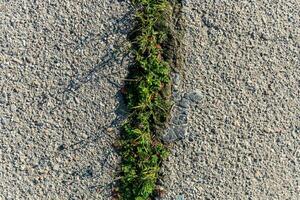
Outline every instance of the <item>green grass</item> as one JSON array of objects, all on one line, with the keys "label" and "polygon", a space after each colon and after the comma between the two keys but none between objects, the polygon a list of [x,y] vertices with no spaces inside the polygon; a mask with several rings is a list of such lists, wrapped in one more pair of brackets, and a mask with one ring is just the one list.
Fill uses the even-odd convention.
[{"label": "green grass", "polygon": [[132,0],[133,5],[136,7],[135,21],[136,23],[134,29],[129,36],[135,61],[134,65],[129,67],[129,72],[128,79],[123,90],[129,112],[129,116],[122,126],[120,153],[122,157],[121,170],[121,178],[118,190],[120,199],[125,200],[148,200],[154,195],[162,161],[169,153],[161,141],[159,135],[168,117],[171,106],[170,71],[171,73],[170,60],[168,55],[169,45],[172,40],[172,34],[171,30],[173,6],[168,0]]}]

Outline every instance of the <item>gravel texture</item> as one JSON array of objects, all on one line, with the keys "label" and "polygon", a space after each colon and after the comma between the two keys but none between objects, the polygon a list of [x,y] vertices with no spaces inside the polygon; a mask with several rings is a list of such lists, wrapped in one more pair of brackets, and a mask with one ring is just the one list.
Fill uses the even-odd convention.
[{"label": "gravel texture", "polygon": [[127,27],[130,14],[128,3],[109,0],[78,0],[74,1],[56,0],[20,0],[6,1],[0,0],[0,177],[0,200],[45,199],[109,199],[119,160],[112,146],[117,133],[111,128],[115,123],[118,116],[116,112],[119,101],[119,91],[122,78],[127,74],[126,61],[120,60],[125,56],[120,53],[126,52],[124,40],[129,28]]},{"label": "gravel texture", "polygon": [[[177,103],[177,107],[172,124],[175,130],[168,133],[169,139],[177,139],[172,148],[172,152],[164,167],[165,178],[162,182],[166,190],[166,199],[196,200],[205,199],[239,199],[280,200],[287,199],[300,200],[300,66],[300,2],[296,0],[279,1],[269,0],[252,1],[200,0],[188,0],[184,2],[183,15],[187,21],[186,26],[187,30],[184,41],[185,45],[183,50],[185,59],[184,74],[181,81],[182,98]],[[188,123],[187,130],[176,130],[176,124],[180,124],[178,120],[182,119],[182,124]]]},{"label": "gravel texture", "polygon": [[[183,75],[175,74],[173,79],[176,84],[176,103],[173,109],[173,116],[164,138],[171,143],[172,152],[162,169],[164,178],[160,181],[166,192],[164,200],[239,199],[289,199],[300,200],[300,41],[300,2],[296,0],[277,1],[273,0],[231,1],[227,0],[184,0],[183,15],[186,21],[183,54],[185,60]],[[125,37],[129,30],[131,11],[127,1],[105,0],[50,0],[0,0],[0,200],[35,199],[110,199],[112,188],[115,182],[119,159],[112,146],[118,134],[115,128],[122,119],[122,103],[118,91],[127,72],[126,67],[128,63]]]}]

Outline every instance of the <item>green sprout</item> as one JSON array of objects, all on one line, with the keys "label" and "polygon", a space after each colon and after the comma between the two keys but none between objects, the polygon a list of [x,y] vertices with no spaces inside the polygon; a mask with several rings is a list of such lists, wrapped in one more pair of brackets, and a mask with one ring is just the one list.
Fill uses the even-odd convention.
[{"label": "green sprout", "polygon": [[147,200],[153,197],[156,188],[156,184],[159,174],[161,163],[167,157],[168,152],[159,137],[160,131],[158,127],[162,127],[167,121],[171,106],[170,93],[170,86],[171,82],[170,75],[171,71],[170,62],[167,55],[168,48],[166,48],[172,39],[171,29],[173,10],[173,4],[168,0],[131,0],[137,10],[135,16],[135,27],[129,37],[132,44],[132,50],[135,62],[134,65],[129,67],[129,71],[128,80],[135,80],[126,82],[124,88],[124,94],[129,112],[129,116],[126,121],[122,126],[120,154],[122,158],[121,169],[121,177],[118,190],[120,200]]}]

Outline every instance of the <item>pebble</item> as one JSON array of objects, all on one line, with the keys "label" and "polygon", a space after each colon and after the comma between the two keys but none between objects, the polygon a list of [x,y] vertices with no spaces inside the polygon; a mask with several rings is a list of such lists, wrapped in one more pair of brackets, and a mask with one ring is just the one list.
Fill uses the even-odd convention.
[{"label": "pebble", "polygon": [[59,165],[58,164],[54,164],[53,167],[54,172],[55,171],[59,170]]},{"label": "pebble", "polygon": [[201,91],[197,89],[197,90],[192,91],[192,92],[187,94],[187,96],[192,102],[196,103],[200,103],[203,98],[203,95]]},{"label": "pebble", "polygon": [[0,104],[6,104],[8,100],[7,99],[7,94],[6,93],[2,93],[0,92],[1,93],[0,96]]},{"label": "pebble", "polygon": [[1,123],[5,126],[5,125],[9,124],[10,120],[8,117],[1,117],[0,119]]},{"label": "pebble", "polygon": [[183,195],[177,195],[176,198],[176,200],[185,200],[185,196]]}]

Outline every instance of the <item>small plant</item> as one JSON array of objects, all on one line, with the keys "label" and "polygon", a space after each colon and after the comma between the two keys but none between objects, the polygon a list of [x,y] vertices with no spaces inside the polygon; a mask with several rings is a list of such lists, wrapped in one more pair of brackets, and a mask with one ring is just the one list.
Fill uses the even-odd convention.
[{"label": "small plant", "polygon": [[129,71],[128,80],[122,90],[129,110],[129,116],[122,126],[120,153],[122,157],[120,186],[118,187],[120,200],[148,200],[154,193],[161,164],[163,159],[167,157],[168,152],[161,141],[159,135],[161,129],[167,120],[171,106],[170,71],[171,73],[170,60],[168,54],[169,44],[172,39],[172,34],[171,29],[173,8],[169,0],[132,0],[132,2],[137,9],[135,16],[136,24],[133,31],[129,36],[132,46],[135,63],[129,67]]}]

